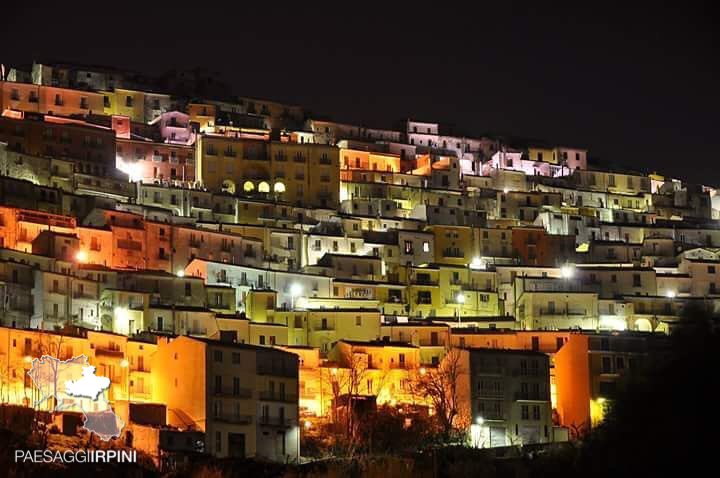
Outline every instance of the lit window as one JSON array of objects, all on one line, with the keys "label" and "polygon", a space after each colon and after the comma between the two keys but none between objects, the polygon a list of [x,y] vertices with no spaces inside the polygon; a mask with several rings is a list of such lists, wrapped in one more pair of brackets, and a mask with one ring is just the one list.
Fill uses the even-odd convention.
[{"label": "lit window", "polygon": [[269,193],[270,191],[270,187],[268,183],[264,181],[263,181],[259,183],[258,187],[258,191],[262,193]]},{"label": "lit window", "polygon": [[286,189],[284,184],[281,182],[276,182],[274,186],[274,192],[277,193],[284,193]]},{"label": "lit window", "polygon": [[244,191],[247,192],[252,192],[255,188],[254,184],[250,181],[246,181],[243,186]]},{"label": "lit window", "polygon": [[423,241],[423,252],[429,252],[429,242],[425,241],[424,243]]}]

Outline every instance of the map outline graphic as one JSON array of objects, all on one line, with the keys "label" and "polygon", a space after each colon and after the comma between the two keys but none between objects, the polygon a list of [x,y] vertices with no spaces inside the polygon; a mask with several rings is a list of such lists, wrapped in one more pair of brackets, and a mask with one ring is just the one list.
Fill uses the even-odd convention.
[{"label": "map outline graphic", "polygon": [[[83,428],[96,435],[104,441],[119,437],[125,424],[114,411],[105,397],[105,391],[113,384],[108,377],[95,375],[96,367],[90,364],[85,354],[71,357],[64,361],[50,355],[45,354],[39,359],[34,357],[31,362],[31,367],[27,372],[41,396],[33,405],[37,405],[52,397],[57,401],[53,411],[61,411],[76,406],[84,416]],[[97,389],[88,392],[85,387],[94,385]],[[65,389],[70,383],[70,390]]]}]

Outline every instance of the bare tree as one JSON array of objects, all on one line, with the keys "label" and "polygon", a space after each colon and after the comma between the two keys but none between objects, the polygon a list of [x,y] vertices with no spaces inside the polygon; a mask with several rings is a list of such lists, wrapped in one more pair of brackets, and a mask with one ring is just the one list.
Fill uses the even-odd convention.
[{"label": "bare tree", "polygon": [[463,415],[460,409],[458,378],[464,372],[461,361],[461,353],[459,349],[451,348],[447,352],[444,358],[436,369],[421,369],[425,372],[417,371],[411,382],[411,387],[414,395],[427,398],[434,408],[437,419],[440,426],[443,439],[448,442],[460,427]]}]

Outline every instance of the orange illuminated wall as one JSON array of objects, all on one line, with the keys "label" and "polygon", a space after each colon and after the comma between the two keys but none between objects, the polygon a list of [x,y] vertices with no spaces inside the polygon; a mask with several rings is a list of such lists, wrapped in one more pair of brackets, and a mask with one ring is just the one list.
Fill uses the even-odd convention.
[{"label": "orange illuminated wall", "polygon": [[363,151],[351,149],[340,149],[341,169],[362,170],[370,171],[391,172],[397,173],[400,172],[400,157],[396,155]]},{"label": "orange illuminated wall", "polygon": [[110,267],[113,262],[112,249],[113,251],[113,235],[112,231],[105,229],[79,226],[76,231],[80,241],[80,249],[85,253],[87,258],[86,263],[100,265]]},{"label": "orange illuminated wall", "polygon": [[556,353],[554,359],[556,388],[557,386],[557,410],[562,424],[572,430],[583,430],[590,426],[590,401],[591,395],[589,369],[589,336],[579,334],[571,334],[566,344]]},{"label": "orange illuminated wall", "polygon": [[75,232],[76,224],[76,218],[37,211],[6,207],[0,207],[0,232],[2,232],[2,247],[28,252],[32,252],[32,241],[43,231],[47,230],[60,233],[71,234]]}]

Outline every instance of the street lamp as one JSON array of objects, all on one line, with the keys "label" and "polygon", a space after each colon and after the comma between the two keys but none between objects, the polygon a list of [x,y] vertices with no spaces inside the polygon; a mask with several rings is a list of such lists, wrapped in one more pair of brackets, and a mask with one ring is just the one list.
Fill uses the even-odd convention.
[{"label": "street lamp", "polygon": [[182,278],[186,275],[185,274],[184,270],[180,269],[176,272],[177,277]]},{"label": "street lamp", "polygon": [[670,290],[666,292],[666,296],[671,299],[675,298],[676,296],[676,292],[674,290]]},{"label": "street lamp", "polygon": [[461,312],[460,310],[465,302],[465,297],[463,293],[462,292],[458,292],[455,297],[455,299],[457,306],[458,323],[460,323]]},{"label": "street lamp", "polygon": [[84,263],[88,261],[88,255],[86,251],[82,250],[78,250],[75,255],[75,260],[76,258],[77,262]]}]

